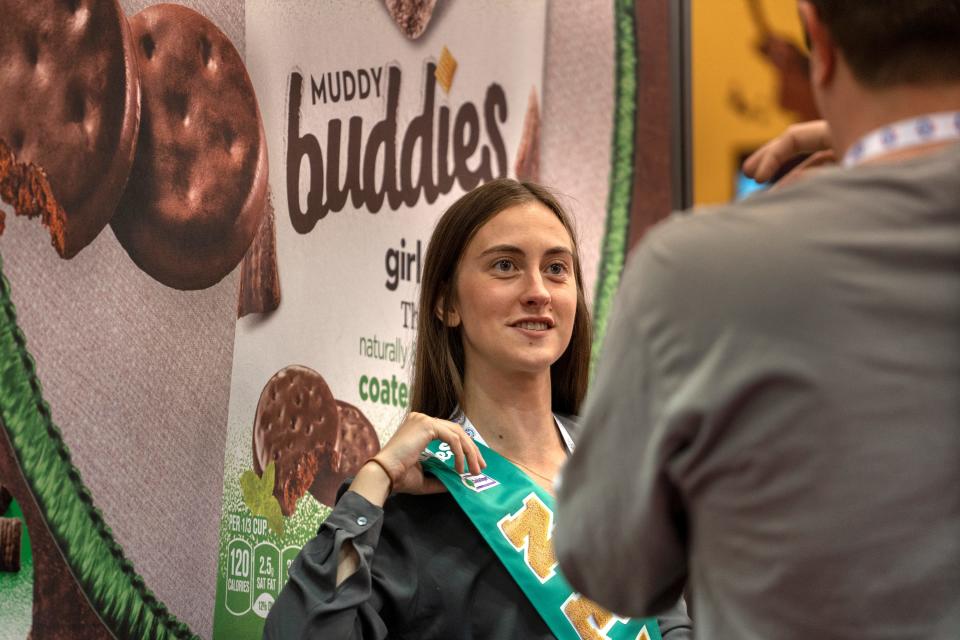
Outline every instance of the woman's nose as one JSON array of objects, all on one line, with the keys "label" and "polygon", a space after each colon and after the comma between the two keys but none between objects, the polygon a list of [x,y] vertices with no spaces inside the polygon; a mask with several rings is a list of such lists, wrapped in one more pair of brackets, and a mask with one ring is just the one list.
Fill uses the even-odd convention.
[{"label": "woman's nose", "polygon": [[525,305],[538,306],[542,306],[548,304],[551,299],[550,291],[547,287],[542,274],[538,271],[533,271],[526,279],[526,287],[523,293],[522,301]]}]

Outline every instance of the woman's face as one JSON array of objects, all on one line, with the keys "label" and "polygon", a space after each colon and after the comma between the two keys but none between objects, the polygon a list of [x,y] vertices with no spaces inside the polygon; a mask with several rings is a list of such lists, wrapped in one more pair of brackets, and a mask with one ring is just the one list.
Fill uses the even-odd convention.
[{"label": "woman's face", "polygon": [[577,283],[575,278],[572,240],[562,223],[552,211],[537,201],[508,208],[497,214],[482,226],[468,244],[458,267],[456,285],[456,298],[450,320],[453,325],[461,325],[468,375],[477,375],[483,372],[544,372],[561,356],[570,342],[577,304]]}]

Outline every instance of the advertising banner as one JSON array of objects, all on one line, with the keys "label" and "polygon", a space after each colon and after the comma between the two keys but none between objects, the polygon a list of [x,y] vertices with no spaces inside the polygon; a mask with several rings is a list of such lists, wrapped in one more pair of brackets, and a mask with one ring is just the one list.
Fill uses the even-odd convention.
[{"label": "advertising banner", "polygon": [[553,187],[576,222],[587,301],[593,307],[598,345],[628,245],[635,184],[669,189],[634,161],[664,159],[639,133],[662,125],[659,118],[642,119],[636,105],[663,102],[667,94],[651,73],[662,56],[638,65],[642,31],[662,33],[669,25],[647,15],[640,0],[283,0],[80,0],[0,0],[0,382],[0,638],[258,638],[267,612],[285,582],[288,562],[327,517],[340,484],[390,437],[406,410],[417,314],[417,288],[433,224],[449,204],[479,183],[502,176],[532,179]]},{"label": "advertising banner", "polygon": [[[246,2],[247,67],[259,98],[268,145],[275,236],[263,239],[263,251],[249,253],[241,279],[241,317],[237,323],[229,403],[214,638],[259,638],[264,619],[287,577],[285,569],[329,512],[339,487],[395,430],[407,407],[416,318],[418,286],[426,247],[435,221],[449,204],[478,184],[500,177],[537,178],[546,14],[546,1],[479,0],[444,4],[419,3],[419,13],[407,11],[401,3],[349,2]],[[244,309],[247,288],[250,300],[275,302]]]}]

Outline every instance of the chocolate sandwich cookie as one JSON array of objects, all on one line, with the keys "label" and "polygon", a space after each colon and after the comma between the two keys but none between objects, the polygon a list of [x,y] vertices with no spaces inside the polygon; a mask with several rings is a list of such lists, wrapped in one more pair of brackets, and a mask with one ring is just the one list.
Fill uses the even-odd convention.
[{"label": "chocolate sandwich cookie", "polygon": [[268,381],[261,394],[256,411],[253,433],[253,469],[259,476],[272,460],[275,464],[274,494],[285,517],[295,513],[297,502],[313,483],[321,460],[332,455],[336,447],[338,435],[338,406],[328,386],[320,374],[307,367],[292,365],[280,370]]},{"label": "chocolate sandwich cookie", "polygon": [[226,36],[209,20],[193,10],[178,5],[160,4],[148,8],[130,18],[141,75],[143,118],[135,161],[128,185],[111,224],[120,243],[139,267],[162,284],[179,289],[203,289],[216,283],[233,270],[245,254],[263,219],[267,189],[267,148],[254,89],[240,55]]},{"label": "chocolate sandwich cookie", "polygon": [[0,0],[0,194],[10,204],[18,215],[39,216],[51,232],[53,245],[62,258],[71,258],[97,236],[114,213],[131,170],[140,122],[140,84],[132,33],[117,0]]},{"label": "chocolate sandwich cookie", "polygon": [[318,457],[319,464],[314,481],[310,488],[310,493],[321,503],[331,506],[335,504],[337,491],[345,479],[355,475],[363,464],[380,450],[379,439],[374,427],[359,408],[337,399],[339,418],[339,431],[334,450],[329,455]]},{"label": "chocolate sandwich cookie", "polygon": [[437,0],[385,0],[386,9],[403,32],[411,39],[416,39],[424,32],[432,16]]},{"label": "chocolate sandwich cookie", "polygon": [[540,113],[536,90],[534,87],[529,95],[528,106],[525,116],[521,137],[515,161],[514,169],[518,180],[538,182],[540,178],[539,170],[540,164],[540,132],[541,126]]}]

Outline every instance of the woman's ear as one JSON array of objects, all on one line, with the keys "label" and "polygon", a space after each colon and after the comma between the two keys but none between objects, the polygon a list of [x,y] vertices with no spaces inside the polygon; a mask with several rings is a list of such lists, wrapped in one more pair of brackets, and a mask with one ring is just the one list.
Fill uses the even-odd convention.
[{"label": "woman's ear", "polygon": [[447,326],[452,328],[460,325],[461,321],[458,311],[455,306],[445,310],[445,299],[441,296],[438,300],[435,309],[435,314],[437,318]]}]

